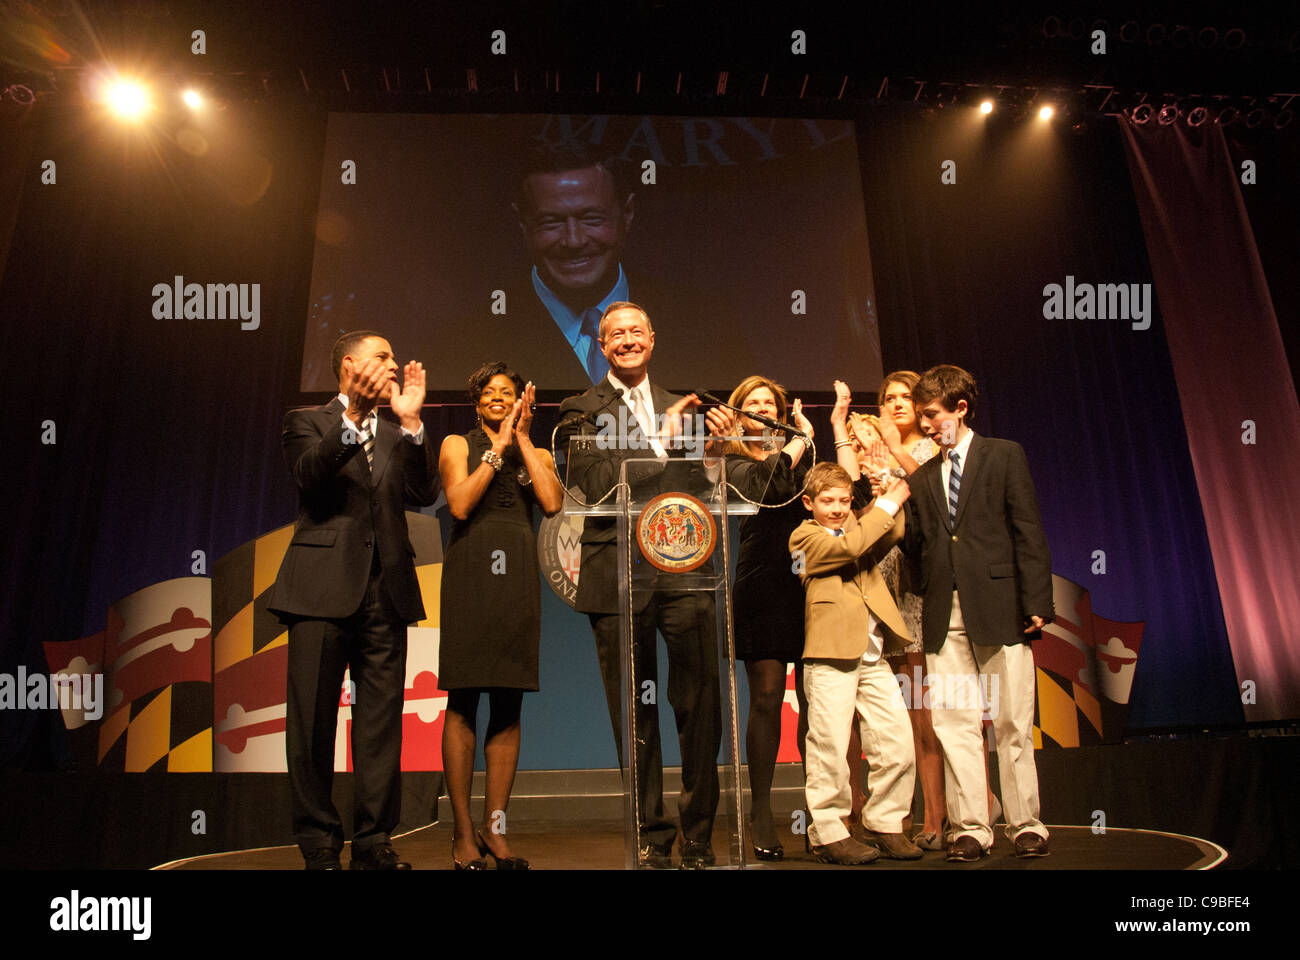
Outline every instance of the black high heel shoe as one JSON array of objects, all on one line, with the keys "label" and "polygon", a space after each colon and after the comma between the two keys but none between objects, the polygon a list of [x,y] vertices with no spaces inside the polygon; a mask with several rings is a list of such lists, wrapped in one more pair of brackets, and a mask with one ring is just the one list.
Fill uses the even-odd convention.
[{"label": "black high heel shoe", "polygon": [[520,857],[499,857],[490,850],[480,830],[475,832],[478,849],[481,857],[491,856],[495,862],[497,870],[531,870],[529,861]]},{"label": "black high heel shoe", "polygon": [[754,855],[758,860],[768,862],[779,862],[784,860],[784,850],[782,845],[778,842],[771,847],[761,846],[755,839],[751,822],[750,827],[751,844]]},{"label": "black high heel shoe", "polygon": [[[453,838],[453,865],[454,871],[483,871],[487,869],[486,860],[480,857],[465,863],[455,857],[455,842]],[[480,848],[480,853],[482,852],[482,848]]]}]

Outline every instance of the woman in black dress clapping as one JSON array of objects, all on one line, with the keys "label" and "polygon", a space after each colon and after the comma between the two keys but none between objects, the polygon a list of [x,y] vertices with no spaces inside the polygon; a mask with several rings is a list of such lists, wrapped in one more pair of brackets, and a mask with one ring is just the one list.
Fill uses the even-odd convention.
[{"label": "woman in black dress clapping", "polygon": [[[793,501],[780,508],[762,509],[741,521],[739,554],[733,592],[733,614],[737,659],[745,661],[750,699],[746,731],[746,750],[751,792],[750,832],[754,853],[760,860],[782,860],[785,854],[772,818],[770,792],[778,750],[788,665],[794,663],[799,717],[798,747],[802,756],[806,725],[801,660],[804,646],[804,591],[793,570],[788,545],[791,532],[808,516],[797,495],[812,461],[807,442],[797,437],[783,444],[784,435],[771,436],[759,422],[716,406],[705,415],[711,432],[718,436],[743,434],[746,439],[727,443],[727,480],[749,500],[773,505]],[[814,428],[802,414],[800,400],[794,400],[787,419],[787,393],[777,382],[760,376],[750,376],[733,390],[728,405],[794,425],[811,438]]]},{"label": "woman in black dress clapping", "polygon": [[[449,693],[442,741],[443,763],[454,818],[453,861],[456,869],[485,869],[489,854],[499,869],[528,869],[528,861],[512,855],[506,836],[506,809],[518,762],[522,692],[538,689],[538,652],[540,628],[540,588],[532,512],[534,502],[549,516],[562,508],[562,493],[549,452],[535,448],[529,438],[535,390],[502,362],[486,364],[469,378],[469,395],[477,410],[480,425],[465,435],[447,436],[440,451],[440,476],[455,523],[449,537],[441,583],[439,687]],[[476,829],[470,811],[470,791],[476,743],[475,719],[480,695],[487,692],[491,711],[485,736],[486,782],[483,829]]]}]

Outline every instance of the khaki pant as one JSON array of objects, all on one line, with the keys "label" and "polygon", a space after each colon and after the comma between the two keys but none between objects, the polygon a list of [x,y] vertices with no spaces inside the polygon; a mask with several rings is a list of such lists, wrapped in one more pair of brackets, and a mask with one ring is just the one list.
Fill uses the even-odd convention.
[{"label": "khaki pant", "polygon": [[[939,653],[926,655],[932,723],[945,760],[945,791],[950,837],[968,835],[977,839],[986,850],[992,846],[993,834],[989,820],[982,720],[983,706],[991,713],[998,758],[1002,801],[1009,839],[1029,830],[1047,838],[1049,833],[1039,818],[1039,797],[1032,733],[1035,693],[1035,667],[1030,644],[988,646],[971,643],[966,633],[958,597],[954,590],[948,634]],[[972,702],[971,691],[979,691],[986,703]]]},{"label": "khaki pant", "polygon": [[868,784],[870,795],[861,817],[866,828],[883,833],[901,833],[903,820],[910,810],[914,788],[915,766],[912,729],[899,686],[884,657],[869,665],[859,660],[805,660],[804,685],[807,700],[808,730],[805,747],[806,801],[813,821],[808,828],[812,844],[827,845],[850,835],[840,818],[850,814],[851,798],[847,753],[851,727],[855,714],[859,717],[861,740],[869,765]]}]

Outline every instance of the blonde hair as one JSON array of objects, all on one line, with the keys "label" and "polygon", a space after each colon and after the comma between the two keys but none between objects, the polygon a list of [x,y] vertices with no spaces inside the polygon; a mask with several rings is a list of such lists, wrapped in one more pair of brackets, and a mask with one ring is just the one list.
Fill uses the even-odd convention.
[{"label": "blonde hair", "polygon": [[[733,407],[741,408],[749,395],[757,389],[766,388],[770,390],[775,400],[777,408],[777,420],[783,423],[787,422],[788,399],[786,390],[774,380],[758,375],[752,375],[741,381],[732,392],[728,399],[728,404]],[[754,450],[752,444],[736,440],[728,440],[724,448],[724,454],[745,456],[754,459],[763,459],[765,454]]]},{"label": "blonde hair", "polygon": [[820,493],[829,488],[842,487],[852,491],[853,487],[852,479],[846,470],[837,463],[819,462],[808,471],[805,484],[804,495],[813,501]]}]

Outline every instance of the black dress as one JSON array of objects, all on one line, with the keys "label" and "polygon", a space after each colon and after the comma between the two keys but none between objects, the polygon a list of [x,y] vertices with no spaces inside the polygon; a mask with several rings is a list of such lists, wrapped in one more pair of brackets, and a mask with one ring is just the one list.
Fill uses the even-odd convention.
[{"label": "black dress", "polygon": [[[749,661],[769,659],[790,663],[802,658],[804,643],[804,591],[799,577],[794,573],[789,548],[789,536],[808,515],[799,497],[782,508],[760,509],[757,514],[745,517],[740,524],[740,546],[733,592],[733,619],[738,659]],[[727,479],[750,500],[763,503],[780,503],[790,499],[803,485],[808,466],[802,461],[792,469],[789,455],[781,452],[759,462],[740,455],[727,457]]]},{"label": "black dress", "polygon": [[[439,687],[444,690],[499,687],[537,691],[540,624],[539,568],[532,519],[533,492],[518,479],[526,474],[519,451],[513,446],[504,454],[505,466],[495,474],[471,516],[453,523],[443,565],[441,588]],[[472,474],[491,444],[481,427],[465,435],[468,448],[467,469]]]}]

